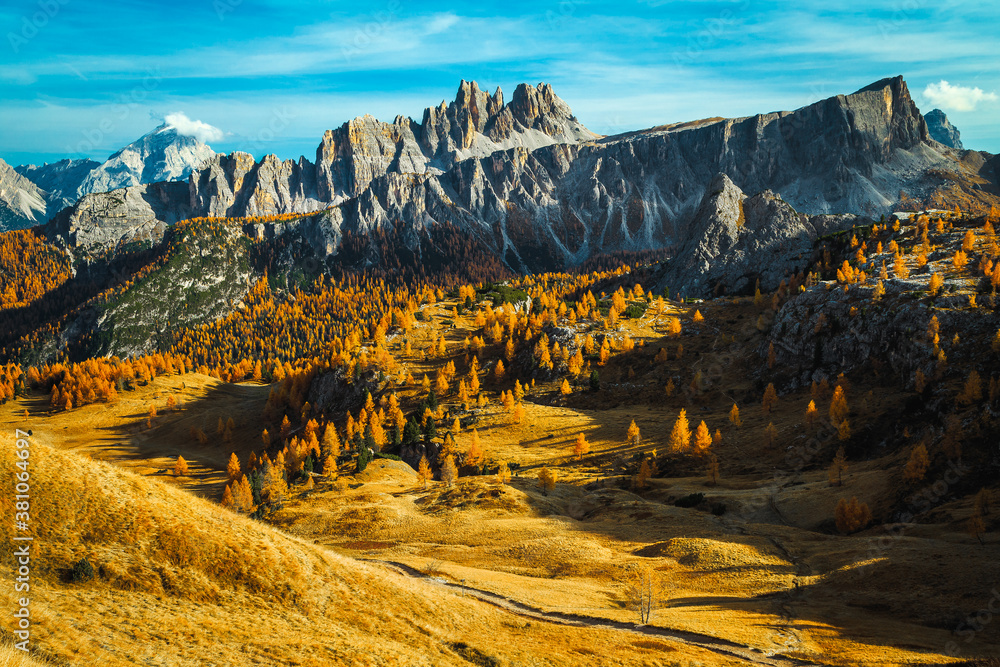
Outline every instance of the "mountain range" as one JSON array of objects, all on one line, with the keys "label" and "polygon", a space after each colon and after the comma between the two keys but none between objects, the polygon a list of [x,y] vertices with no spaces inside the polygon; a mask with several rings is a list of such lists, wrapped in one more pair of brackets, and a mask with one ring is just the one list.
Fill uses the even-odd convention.
[{"label": "mountain range", "polygon": [[[669,280],[681,290],[744,289],[751,279],[775,282],[796,266],[795,252],[765,271],[762,259],[831,231],[902,208],[932,206],[947,192],[948,200],[986,206],[998,202],[998,156],[962,149],[943,112],[932,113],[930,125],[917,108],[902,77],[894,77],[798,109],[738,118],[708,118],[603,137],[587,129],[547,84],[517,86],[508,102],[499,88],[491,94],[463,80],[453,101],[425,109],[420,122],[398,115],[390,124],[365,115],[323,134],[314,159],[282,160],[270,154],[257,162],[249,153],[215,154],[210,148],[163,125],[102,163],[66,161],[49,166],[0,170],[8,216],[35,219],[80,197],[49,220],[49,236],[88,253],[140,238],[158,241],[167,225],[191,217],[254,217],[320,213],[310,221],[307,241],[322,258],[337,254],[344,233],[365,235],[372,230],[393,228],[413,252],[423,231],[440,224],[451,224],[516,272],[571,267],[608,252],[649,251],[715,258],[719,229],[727,228],[728,248],[752,248],[737,274],[718,275],[724,262],[695,262]],[[722,189],[736,202],[759,195],[768,202],[752,226],[737,224],[742,211],[730,208],[722,218],[710,214]]]},{"label": "mountain range", "polygon": [[37,166],[32,164],[13,167],[0,159],[0,230],[26,227],[45,222],[86,195],[158,182],[184,180],[195,170],[215,156],[211,148],[196,138],[182,134],[169,124],[162,124],[151,132],[114,153],[103,163],[88,159],[66,159]]}]

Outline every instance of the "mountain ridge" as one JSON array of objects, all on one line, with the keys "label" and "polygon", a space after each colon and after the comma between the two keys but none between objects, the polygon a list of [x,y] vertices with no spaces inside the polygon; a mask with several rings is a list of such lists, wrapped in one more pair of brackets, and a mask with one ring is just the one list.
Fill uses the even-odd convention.
[{"label": "mountain ridge", "polygon": [[79,188],[86,178],[96,169],[100,167],[102,163],[89,159],[65,159],[52,163],[46,163],[39,166],[32,164],[15,167],[15,171],[34,183],[47,194],[47,214],[49,218],[62,209],[73,205],[80,197]]},{"label": "mountain ridge", "polygon": [[34,183],[20,174],[0,158],[0,231],[19,228],[24,225],[25,221],[36,223],[41,222],[46,210],[46,193]]},{"label": "mountain ridge", "polygon": [[[118,150],[103,162],[87,159],[67,159],[39,166],[32,164],[15,167],[13,171],[34,185],[41,192],[31,196],[42,199],[43,205],[30,208],[34,213],[26,212],[24,198],[16,202],[8,201],[6,195],[0,194],[0,202],[5,208],[23,213],[9,215],[9,228],[20,228],[47,221],[89,194],[98,194],[128,187],[140,187],[156,183],[183,180],[215,155],[211,148],[196,138],[181,133],[174,127],[165,123]],[[13,192],[15,188],[11,184],[7,189]]]},{"label": "mountain ridge", "polygon": [[518,86],[507,105],[499,89],[491,94],[463,80],[453,102],[426,109],[421,123],[399,116],[390,124],[365,115],[326,132],[317,150],[317,164],[305,159],[281,161],[271,154],[258,162],[245,152],[216,156],[189,178],[186,196],[176,187],[148,197],[149,189],[130,197],[99,195],[84,198],[50,225],[55,234],[69,240],[73,230],[86,230],[84,236],[99,247],[129,239],[123,219],[138,218],[168,223],[191,216],[241,217],[309,213],[330,209],[324,216],[333,237],[345,230],[362,233],[394,224],[415,229],[448,221],[477,238],[513,269],[529,271],[576,265],[603,252],[661,250],[676,252],[690,237],[690,226],[711,181],[723,172],[744,192],[752,195],[770,190],[794,208],[811,215],[837,213],[876,216],[887,213],[901,203],[900,191],[917,200],[931,196],[952,174],[958,182],[983,177],[959,159],[963,156],[933,140],[902,76],[872,83],[849,95],[838,95],[795,110],[670,125],[603,138],[587,130],[548,84]]}]

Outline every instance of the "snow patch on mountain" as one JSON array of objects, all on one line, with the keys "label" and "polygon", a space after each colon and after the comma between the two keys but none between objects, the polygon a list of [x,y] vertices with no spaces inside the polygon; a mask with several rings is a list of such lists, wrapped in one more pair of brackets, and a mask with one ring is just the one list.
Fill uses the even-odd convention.
[{"label": "snow patch on mountain", "polygon": [[163,181],[183,180],[215,156],[215,152],[197,137],[183,134],[176,128],[165,123],[153,131],[115,153],[104,163],[89,174],[78,188],[78,196]]}]

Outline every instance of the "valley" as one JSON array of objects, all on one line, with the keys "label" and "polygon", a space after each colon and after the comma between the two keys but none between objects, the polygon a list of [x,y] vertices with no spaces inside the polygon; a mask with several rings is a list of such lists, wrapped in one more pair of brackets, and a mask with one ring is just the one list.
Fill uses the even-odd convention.
[{"label": "valley", "polygon": [[[545,275],[510,283],[531,297],[516,309],[495,286],[428,292],[412,314],[357,348],[380,372],[343,375],[306,366],[269,388],[266,380],[229,382],[188,370],[160,373],[123,391],[113,400],[62,410],[31,388],[0,410],[5,429],[28,426],[53,462],[46,483],[69,488],[90,474],[120,487],[115,503],[185,503],[186,522],[207,513],[215,523],[232,512],[220,508],[231,453],[246,470],[251,461],[291,460],[309,421],[339,431],[341,453],[328,460],[316,449],[288,467],[287,493],[240,530],[266,531],[275,554],[294,549],[339,582],[350,571],[384,595],[371,612],[404,593],[449,606],[450,618],[490,618],[498,633],[475,631],[473,664],[572,664],[586,654],[594,664],[930,665],[953,661],[951,655],[992,655],[999,637],[988,624],[967,643],[959,641],[965,618],[988,604],[998,543],[989,512],[978,538],[966,526],[995,481],[991,468],[998,363],[990,351],[996,331],[992,293],[951,261],[972,230],[973,254],[990,252],[986,220],[945,215],[825,238],[815,257],[839,275],[762,295],[680,303],[633,286],[631,269],[580,276]],[[172,557],[173,576],[154,550],[141,578],[129,549],[82,530],[73,541],[44,547],[53,587],[77,602],[105,595],[162,614],[160,597],[244,624],[233,601],[259,595],[252,587],[230,593],[228,580],[176,582],[189,560],[184,551]],[[811,384],[793,372],[797,332],[779,325],[797,306],[824,292],[849,297],[857,319],[873,304],[890,312],[918,305],[942,324],[934,341],[914,333],[906,358],[812,358]],[[319,590],[304,588],[285,602],[266,603],[270,615],[288,607],[339,633],[366,614],[351,602],[336,612],[308,611]],[[281,413],[294,415],[286,438],[263,448],[260,432],[280,430],[275,409],[302,371],[312,379]],[[126,660],[132,644],[111,615],[105,627],[104,660]],[[86,554],[100,573],[89,585],[60,583],[59,572]],[[651,618],[639,624],[633,584],[644,576],[655,583]],[[702,420],[716,439],[677,443],[672,430],[682,409],[692,432]],[[839,500],[862,500],[869,518],[849,528],[835,520]],[[828,414],[836,386],[847,396],[849,435]],[[433,664],[468,664],[468,654],[439,643]],[[889,252],[891,242],[915,248],[901,260],[915,272],[902,280]],[[356,448],[374,441],[376,450],[403,456],[376,458],[359,472]],[[518,647],[534,641],[546,657],[540,663],[500,637],[517,627]],[[937,258],[918,268],[921,229],[929,229]],[[271,591],[300,586],[288,570],[270,568]],[[392,416],[392,405],[422,423],[414,441]],[[387,636],[408,636],[413,623],[385,620]],[[884,293],[853,279],[855,266],[867,268]],[[909,468],[916,446],[929,455],[918,479]],[[416,464],[421,455],[430,458],[436,478],[422,481]],[[986,384],[966,402],[967,368]],[[54,636],[44,644],[55,660],[72,656]],[[86,509],[60,503],[51,509],[89,520]],[[143,633],[150,657],[169,640]],[[602,298],[584,315],[586,299],[562,300],[596,291]],[[870,253],[861,264],[839,266],[859,248]],[[760,403],[771,380],[779,389],[770,408]],[[444,474],[445,457],[459,461],[456,480]],[[208,545],[231,538],[199,527]],[[912,369],[925,374],[928,387],[914,390]],[[212,636],[201,626],[188,632],[196,644]],[[189,463],[187,474],[172,474],[178,455]],[[883,261],[893,267],[893,278],[876,278]],[[402,652],[404,664],[423,664],[417,653]],[[934,293],[927,292],[933,275],[947,277]],[[52,597],[48,613],[71,614]],[[473,358],[481,388],[470,392]],[[549,488],[540,483],[542,469],[555,473]],[[823,299],[832,322],[839,301]],[[497,466],[511,469],[509,480],[498,477]],[[129,501],[140,488],[149,500]],[[589,445],[575,452],[579,433]],[[429,636],[444,641],[438,624]],[[542,310],[521,307],[534,299]]]}]

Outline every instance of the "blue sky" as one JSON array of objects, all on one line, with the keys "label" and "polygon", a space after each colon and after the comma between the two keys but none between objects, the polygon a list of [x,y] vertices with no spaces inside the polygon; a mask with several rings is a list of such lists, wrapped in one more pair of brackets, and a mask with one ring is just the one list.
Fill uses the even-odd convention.
[{"label": "blue sky", "polygon": [[902,0],[831,3],[812,0],[648,0],[641,2],[484,0],[474,4],[380,0],[367,4],[320,1],[288,3],[271,0],[183,0],[166,3],[131,0],[5,0],[0,15],[0,156],[13,164],[86,156],[100,159],[155,127],[170,113],[203,123],[214,150],[313,158],[323,132],[365,112],[390,121],[399,113],[420,119],[423,108],[453,97],[462,78],[510,93],[518,82],[550,82],[588,128],[606,134],[709,116],[737,116],[802,106],[819,99],[855,90],[880,78],[903,73],[922,111],[941,106],[961,131],[966,147],[1000,153],[1000,19],[993,0]]}]

